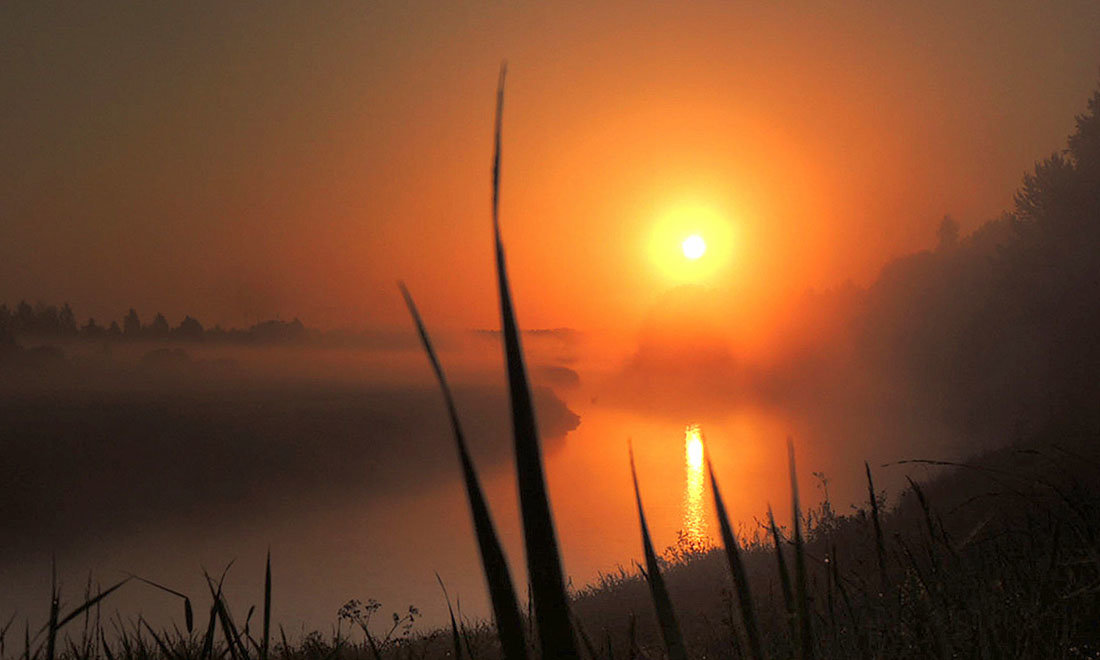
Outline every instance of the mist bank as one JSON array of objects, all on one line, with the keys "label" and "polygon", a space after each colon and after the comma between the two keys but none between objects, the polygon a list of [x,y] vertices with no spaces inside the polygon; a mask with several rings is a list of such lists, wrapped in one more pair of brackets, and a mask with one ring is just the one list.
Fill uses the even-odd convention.
[{"label": "mist bank", "polygon": [[[393,501],[430,490],[457,477],[457,460],[440,394],[429,377],[423,355],[387,352],[341,353],[317,350],[187,353],[175,346],[143,347],[128,355],[43,354],[36,368],[7,369],[0,385],[0,426],[4,435],[5,460],[0,463],[0,479],[7,487],[0,504],[0,533],[10,540],[2,551],[10,560],[25,552],[76,547],[87,539],[198,521],[229,524],[297,511],[309,511],[336,500]],[[507,394],[503,383],[470,369],[459,369],[454,387],[471,447],[483,471],[502,469],[512,457]],[[539,386],[534,394],[546,450],[552,452],[581,421],[549,387]]]}]

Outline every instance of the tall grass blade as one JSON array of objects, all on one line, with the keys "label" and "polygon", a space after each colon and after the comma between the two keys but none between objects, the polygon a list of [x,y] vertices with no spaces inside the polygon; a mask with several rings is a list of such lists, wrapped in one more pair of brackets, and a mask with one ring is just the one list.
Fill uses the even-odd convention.
[{"label": "tall grass blade", "polygon": [[212,603],[207,627],[203,637],[203,643],[200,654],[200,658],[208,659],[212,656],[217,617],[217,599]]},{"label": "tall grass blade", "polygon": [[656,554],[653,547],[640,496],[632,445],[630,451],[630,465],[641,530],[646,567],[645,574],[650,590],[667,653],[669,660],[686,660],[686,653],[682,636],[666,586],[660,572]]},{"label": "tall grass blade", "polygon": [[58,627],[59,605],[59,596],[57,583],[56,560],[51,560],[51,599],[49,613],[46,655],[46,660],[54,660],[56,639],[56,635]]},{"label": "tall grass blade", "polygon": [[708,456],[707,467],[710,480],[723,543],[727,560],[735,585],[744,629],[748,644],[750,658],[762,660],[764,656],[755,615],[755,610],[746,572],[742,561],[739,543],[732,530],[728,516],[713,469],[713,466]]},{"label": "tall grass blade", "polygon": [[255,605],[251,605],[248,609],[242,630],[241,629],[242,639],[248,640],[251,644],[253,648],[259,649],[259,646],[252,637],[250,633],[250,623],[255,610]]},{"label": "tall grass blade", "polygon": [[855,637],[860,656],[864,660],[869,660],[872,656],[868,641],[868,632],[866,628],[861,622],[860,618],[852,603],[842,578],[839,566],[839,556],[834,543],[830,565],[833,576],[833,581],[837,588],[845,607],[846,612],[851,625],[851,630]]},{"label": "tall grass blade", "polygon": [[182,599],[184,603],[184,613],[186,629],[189,634],[193,631],[193,612],[191,602],[188,596],[180,592],[140,576],[131,574],[130,577],[155,588],[178,597]]},{"label": "tall grass blade", "polygon": [[476,660],[477,656],[472,645],[471,640],[474,634],[468,629],[466,624],[468,620],[464,618],[462,611],[461,598],[457,598],[455,603],[457,619],[459,623],[460,632],[466,649],[467,654],[471,660]]},{"label": "tall grass blade", "polygon": [[776,524],[770,504],[768,510],[769,525],[775,547],[780,583],[792,641],[797,640],[796,612],[790,576],[782,550],[782,537]]},{"label": "tall grass blade", "polygon": [[290,656],[290,646],[288,643],[283,626],[280,623],[279,630],[282,643],[283,652],[283,656],[284,660],[289,660]]},{"label": "tall grass blade", "polygon": [[[83,621],[83,625],[81,633],[81,649],[87,649],[88,643],[88,631],[90,622],[91,610],[84,611]],[[92,573],[89,571],[84,594],[84,599],[87,600],[91,598],[92,588]],[[0,649],[2,649],[3,635],[0,631]],[[0,658],[3,658],[3,654],[0,651]],[[70,641],[70,647],[75,645]],[[80,657],[80,654],[75,657]]]},{"label": "tall grass blade", "polygon": [[139,617],[139,624],[143,624],[153,638],[164,657],[168,660],[173,659],[177,657],[169,648],[163,640],[149,624],[144,618]]},{"label": "tall grass blade", "polygon": [[[200,657],[207,660],[212,657],[214,646],[214,639],[218,618],[219,605],[221,601],[221,595],[224,582],[228,571],[234,562],[232,560],[225,568],[219,579],[210,612],[208,624],[205,634]],[[209,584],[210,579],[204,570],[204,572]]]},{"label": "tall grass blade", "polygon": [[127,633],[124,622],[122,621],[120,613],[116,611],[115,615],[115,619],[110,622],[116,633],[116,637],[120,645],[120,655],[127,657],[133,657],[135,652],[133,642]]},{"label": "tall grass blade", "polygon": [[175,633],[175,637],[176,643],[181,645],[186,646],[189,641],[189,635],[185,635],[179,628],[177,623],[173,622],[172,624],[173,632]]},{"label": "tall grass blade", "polygon": [[[226,650],[234,660],[240,658],[237,648],[237,643],[236,636],[231,630],[228,622],[228,618],[223,612],[223,603],[220,590],[214,596],[214,602],[212,608],[212,614],[214,618],[212,623],[216,621],[221,626],[226,645]],[[213,634],[210,639],[213,643]]]},{"label": "tall grass blade", "polygon": [[67,648],[62,654],[62,657],[66,657],[75,660],[81,660],[80,650],[72,638],[67,636],[65,641]]},{"label": "tall grass blade", "polygon": [[262,641],[260,652],[261,660],[267,660],[269,651],[270,635],[271,609],[271,588],[272,584],[271,571],[271,554],[269,548],[267,554],[265,572],[264,603],[263,618]]},{"label": "tall grass blade", "polygon": [[461,660],[462,655],[461,648],[461,637],[459,629],[448,593],[442,580],[438,573],[435,573],[438,582],[443,592],[448,609],[452,632],[452,640],[454,656],[457,660]]},{"label": "tall grass blade", "polygon": [[905,476],[917,498],[925,521],[929,536],[929,553],[932,558],[932,566],[935,571],[937,566],[935,561],[934,552],[934,546],[936,542],[936,533],[932,513],[928,501],[919,485],[911,477]]},{"label": "tall grass blade", "polygon": [[100,628],[98,632],[100,647],[106,660],[115,660],[114,655],[110,648],[110,647],[105,638],[102,628]]},{"label": "tall grass blade", "polygon": [[578,654],[570,620],[568,602],[554,526],[547,494],[538,433],[506,269],[504,249],[500,231],[499,210],[502,117],[506,66],[501,66],[497,98],[492,184],[492,213],[500,303],[514,434],[515,456],[529,577],[535,604],[535,611],[543,660],[574,659]]},{"label": "tall grass blade", "polygon": [[473,520],[484,571],[488,586],[501,647],[506,660],[524,660],[527,656],[523,621],[505,557],[472,460],[469,453],[461,427],[452,394],[423,322],[410,293],[403,283],[398,283],[444,397],[461,464],[465,486]]},{"label": "tall grass blade", "polygon": [[628,649],[628,660],[634,660],[641,654],[637,642],[636,615],[631,611],[628,621],[628,638],[629,642]]},{"label": "tall grass blade", "polygon": [[807,575],[804,546],[801,527],[801,513],[793,441],[788,437],[788,456],[792,499],[793,537],[795,553],[796,598],[799,626],[799,639],[800,657],[804,660],[811,660],[814,656],[814,641],[807,584]]},{"label": "tall grass blade", "polygon": [[881,593],[885,594],[888,586],[888,578],[886,566],[886,556],[884,540],[881,524],[879,508],[871,472],[868,464],[865,460],[865,467],[875,538],[877,559],[879,571],[880,587]]},{"label": "tall grass blade", "polygon": [[249,655],[236,626],[233,621],[220,584],[216,588],[210,576],[206,575],[207,582],[212,595],[217,616],[221,624],[226,642],[232,657],[247,660]]},{"label": "tall grass blade", "polygon": [[131,578],[127,577],[106,590],[100,592],[95,596],[87,600],[64,617],[56,622],[55,632],[66,624],[79,616],[101,601],[128,582]]},{"label": "tall grass blade", "polygon": [[828,618],[829,637],[834,640],[837,640],[837,624],[835,602],[835,587],[834,572],[829,568],[835,566],[835,544],[832,544],[830,551],[831,556],[827,555],[826,560],[828,564],[825,568],[826,596],[826,610]]},{"label": "tall grass blade", "polygon": [[588,657],[592,660],[599,660],[599,655],[591,639],[587,634],[580,620],[574,616],[574,626],[579,636],[583,646],[587,653]]},{"label": "tall grass blade", "polygon": [[10,629],[16,619],[17,613],[15,611],[0,631],[0,658],[6,658],[5,649],[6,651],[5,643],[8,630]]}]

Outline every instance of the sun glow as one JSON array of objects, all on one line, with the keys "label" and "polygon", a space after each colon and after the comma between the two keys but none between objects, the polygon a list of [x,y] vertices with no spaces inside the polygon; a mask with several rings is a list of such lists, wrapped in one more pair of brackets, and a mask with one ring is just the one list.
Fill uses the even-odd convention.
[{"label": "sun glow", "polygon": [[697,424],[692,424],[685,429],[685,459],[686,479],[684,495],[683,532],[686,539],[693,544],[702,545],[707,542],[707,529],[705,513],[705,492],[704,448],[701,427]]},{"label": "sun glow", "polygon": [[651,260],[665,280],[681,284],[716,284],[718,279],[728,272],[733,261],[734,246],[733,227],[726,213],[713,205],[698,203],[683,203],[667,210],[658,216],[648,239],[647,251]]}]

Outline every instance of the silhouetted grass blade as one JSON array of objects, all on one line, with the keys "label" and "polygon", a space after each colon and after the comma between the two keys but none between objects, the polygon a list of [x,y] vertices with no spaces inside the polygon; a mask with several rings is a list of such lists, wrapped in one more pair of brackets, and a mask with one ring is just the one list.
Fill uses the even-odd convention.
[{"label": "silhouetted grass blade", "polygon": [[102,591],[76,608],[67,615],[58,621],[56,627],[59,629],[98,603],[125,584],[131,579],[127,577],[106,590]]},{"label": "silhouetted grass blade", "polygon": [[[503,62],[499,73],[495,115],[494,122],[494,146],[492,176],[492,217],[495,232],[499,235],[499,196],[500,186],[502,118],[505,83],[507,64]],[[499,240],[497,244],[499,252]]]},{"label": "silhouetted grass blade", "polygon": [[880,581],[880,592],[885,593],[888,583],[885,555],[885,548],[883,534],[881,524],[878,504],[871,472],[868,464],[865,460],[865,467],[872,518],[875,535],[876,550]]},{"label": "silhouetted grass blade", "polygon": [[215,599],[211,607],[208,621],[208,625],[203,637],[203,643],[200,654],[200,658],[208,659],[212,656],[217,617],[217,600]]},{"label": "silhouetted grass blade", "polygon": [[503,653],[506,660],[520,660],[527,657],[526,645],[522,617],[518,608],[518,603],[506,560],[478,479],[474,465],[468,451],[452,394],[423,322],[412,298],[404,284],[399,282],[399,287],[416,326],[422,344],[427,354],[443,395],[455,438],[483,565]]},{"label": "silhouetted grass blade", "polygon": [[438,573],[434,573],[443,592],[448,609],[450,619],[452,634],[452,641],[455,660],[461,660],[462,655],[461,650],[461,637],[449,596],[442,580]]},{"label": "silhouetted grass blade", "polygon": [[59,595],[57,583],[56,560],[51,561],[51,597],[49,613],[49,619],[47,625],[47,639],[46,660],[54,660],[56,640],[56,634],[58,629],[59,603]]},{"label": "silhouetted grass blade", "polygon": [[786,614],[791,636],[792,644],[798,637],[796,622],[797,616],[789,573],[782,550],[782,538],[776,524],[772,510],[769,504],[768,511],[769,524],[772,535],[776,553],[778,570]]},{"label": "silhouetted grass blade", "polygon": [[492,213],[502,324],[510,394],[516,464],[529,577],[533,596],[541,650],[544,660],[578,657],[576,642],[573,635],[558,546],[546,488],[538,433],[506,269],[504,250],[499,221],[499,205],[502,116],[506,67],[502,65],[499,81],[496,112],[493,169],[493,196]]},{"label": "silhouetted grass blade", "polygon": [[268,549],[266,560],[265,575],[262,643],[260,654],[262,660],[267,660],[269,650],[270,634],[271,606],[271,588],[272,584],[271,571],[271,556],[270,549]]},{"label": "silhouetted grass blade", "polygon": [[11,627],[16,619],[16,613],[13,612],[7,623],[0,629],[0,658],[5,657],[4,655],[6,638],[8,631]]},{"label": "silhouetted grass blade", "polygon": [[764,656],[757,625],[751,591],[742,561],[739,543],[732,530],[727,513],[713,469],[713,466],[708,456],[707,466],[726,556],[735,585],[744,628],[751,658],[761,660]]},{"label": "silhouetted grass blade", "polygon": [[656,554],[653,547],[640,496],[632,447],[630,447],[630,465],[641,530],[646,567],[645,575],[655,607],[662,637],[670,660],[686,660],[686,653],[682,636],[666,586],[660,572]]},{"label": "silhouetted grass blade", "polygon": [[636,616],[633,612],[630,612],[628,620],[628,638],[629,642],[628,651],[628,660],[634,660],[640,655],[638,645],[637,643]]},{"label": "silhouetted grass blade", "polygon": [[145,625],[145,627],[153,638],[161,652],[166,659],[171,659],[176,658],[176,654],[173,654],[161,637],[143,618],[139,617],[139,624]]},{"label": "silhouetted grass blade", "polygon": [[924,517],[929,536],[930,546],[930,554],[936,540],[936,534],[935,527],[930,507],[922,489],[910,476],[905,476],[917,498]]},{"label": "silhouetted grass blade", "polygon": [[189,633],[193,632],[193,612],[191,603],[189,597],[180,592],[143,577],[131,574],[129,577],[137,580],[155,588],[180,598],[184,601],[184,611],[186,631]]},{"label": "silhouetted grass blade", "polygon": [[253,648],[259,649],[259,646],[252,637],[250,633],[250,623],[255,610],[255,605],[251,605],[248,609],[242,630],[241,631],[241,636],[242,640],[246,640],[251,644]]},{"label": "silhouetted grass blade", "polygon": [[279,628],[280,636],[282,644],[283,652],[283,656],[284,660],[289,660],[290,656],[290,647],[283,627],[280,623]]},{"label": "silhouetted grass blade", "polygon": [[586,632],[580,620],[574,616],[573,624],[582,643],[587,655],[590,660],[599,660],[599,655],[591,639]]},{"label": "silhouetted grass blade", "polygon": [[804,546],[801,528],[801,515],[794,449],[792,440],[788,437],[788,452],[792,502],[793,531],[795,551],[796,599],[799,624],[799,646],[803,660],[811,660],[814,656],[814,645],[812,623],[810,616],[809,598]]},{"label": "silhouetted grass blade", "polygon": [[247,660],[248,652],[233,621],[222,591],[221,581],[216,588],[210,576],[205,575],[214,603],[215,611],[223,629],[223,634],[230,652],[234,659],[238,657]]}]

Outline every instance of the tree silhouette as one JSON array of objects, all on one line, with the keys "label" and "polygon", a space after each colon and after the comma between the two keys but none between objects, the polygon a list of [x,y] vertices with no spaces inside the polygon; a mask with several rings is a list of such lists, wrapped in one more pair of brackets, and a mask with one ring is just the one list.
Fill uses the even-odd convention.
[{"label": "tree silhouette", "polygon": [[172,331],[172,336],[182,340],[193,341],[197,341],[203,339],[204,329],[201,323],[197,320],[190,316],[186,316],[181,322],[179,326]]},{"label": "tree silhouette", "polygon": [[1014,227],[1019,238],[1005,256],[1005,280],[1012,307],[1006,310],[1031,337],[1042,337],[1044,367],[1053,379],[1050,384],[1052,407],[1079,410],[1089,407],[1088,402],[1100,394],[1095,373],[1100,369],[1100,351],[1094,338],[1100,333],[1100,314],[1095,313],[1100,294],[1100,267],[1094,254],[1100,242],[1100,90],[1089,99],[1087,112],[1076,118],[1076,131],[1068,138],[1068,149],[1037,164],[1033,173],[1027,174],[1015,200]]},{"label": "tree silhouette", "polygon": [[170,327],[166,319],[159,311],[155,316],[154,319],[147,329],[149,336],[156,339],[162,339],[168,337],[170,333]]},{"label": "tree silhouette", "polygon": [[105,330],[97,324],[94,318],[89,318],[86,324],[80,328],[80,332],[81,336],[91,339],[101,338],[105,334]]},{"label": "tree silhouette", "polygon": [[13,331],[20,332],[29,332],[34,330],[34,312],[31,306],[25,300],[21,300],[17,308],[15,315]]},{"label": "tree silhouette", "polygon": [[13,328],[13,321],[14,317],[6,304],[0,305],[0,353],[11,351],[16,346]]},{"label": "tree silhouette", "polygon": [[140,320],[138,315],[134,308],[130,308],[123,321],[123,335],[128,339],[137,339],[141,334],[142,328]]},{"label": "tree silhouette", "polygon": [[35,304],[34,313],[35,316],[33,330],[36,334],[45,335],[53,335],[60,334],[60,313],[57,307],[53,305],[47,305],[40,302]]},{"label": "tree silhouette", "polygon": [[1092,420],[1100,426],[1100,378],[1100,344],[1095,338],[1100,335],[1100,261],[1095,256],[1100,237],[1100,91],[1089,102],[1089,111],[1077,118],[1076,132],[1068,139],[1069,148],[1037,163],[1025,176],[1015,197],[1014,211],[984,225],[967,237],[959,237],[957,222],[946,216],[939,226],[937,248],[889,261],[851,317],[860,365],[899,389],[904,388],[914,409],[936,411],[968,434],[1005,435],[1018,422],[1033,428],[1060,420]]},{"label": "tree silhouette", "polygon": [[952,249],[958,245],[960,227],[958,222],[949,215],[945,215],[942,220],[937,231],[937,251],[942,251]]},{"label": "tree silhouette", "polygon": [[74,313],[68,302],[65,302],[60,310],[58,314],[58,330],[60,334],[67,335],[77,335],[77,326]]}]

